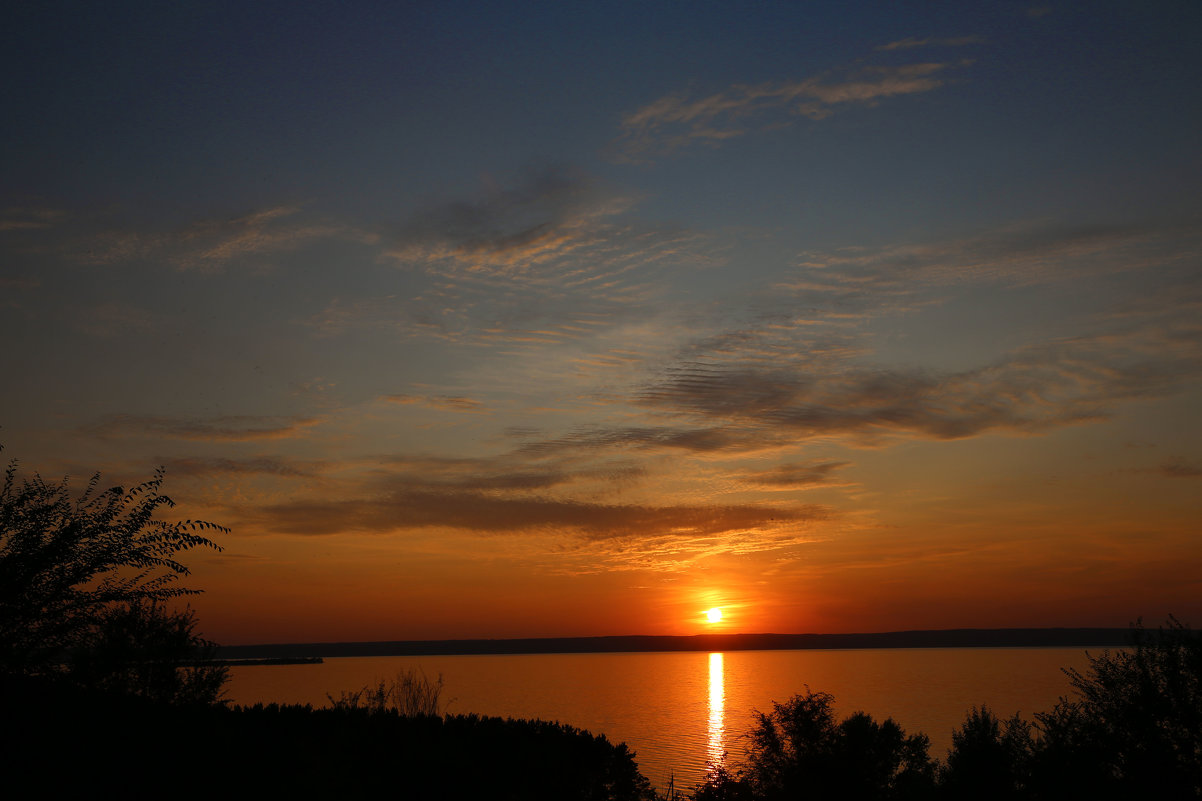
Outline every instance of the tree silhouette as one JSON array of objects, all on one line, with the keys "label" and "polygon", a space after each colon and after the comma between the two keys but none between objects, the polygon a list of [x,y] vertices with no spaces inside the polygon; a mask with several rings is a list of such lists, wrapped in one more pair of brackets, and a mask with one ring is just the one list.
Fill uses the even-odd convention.
[{"label": "tree silhouette", "polygon": [[220,701],[228,676],[228,666],[203,664],[214,656],[216,647],[195,633],[196,623],[192,609],[169,611],[157,603],[136,602],[107,610],[103,613],[86,645],[73,653],[67,668],[69,677],[82,686],[170,704],[211,704]]},{"label": "tree silhouette", "polygon": [[891,718],[879,723],[861,711],[836,724],[833,709],[834,696],[821,692],[808,692],[783,703],[775,703],[772,713],[759,713],[751,734],[745,777],[755,798],[770,799],[802,798],[879,799],[929,798],[934,786],[934,766],[928,755],[929,741],[924,734],[908,735]]},{"label": "tree silhouette", "polygon": [[229,530],[206,521],[163,521],[154,515],[174,503],[160,492],[164,471],[157,470],[153,478],[126,491],[118,486],[99,492],[100,474],[95,474],[80,497],[72,500],[67,479],[51,484],[35,473],[30,479],[18,479],[16,460],[8,465],[0,491],[0,672],[15,674],[55,673],[73,649],[81,648],[113,611],[122,606],[152,604],[197,592],[176,582],[190,570],[175,558],[178,553],[202,546],[222,550],[204,534]]},{"label": "tree silhouette", "polygon": [[998,801],[1025,797],[1034,743],[1031,733],[1031,725],[1017,715],[1007,720],[1000,720],[986,706],[971,709],[960,729],[952,733],[952,744],[946,763],[940,771],[939,780],[942,797],[972,799],[976,801]]},{"label": "tree silhouette", "polygon": [[1087,672],[1065,669],[1076,692],[1076,699],[1062,699],[1052,711],[1035,715],[1042,735],[1037,744],[1032,783],[1042,790],[1042,797],[1063,797],[1064,792],[1089,794],[1094,798],[1125,798],[1145,796],[1154,788],[1157,799],[1196,799],[1202,797],[1202,637],[1170,616],[1167,626],[1150,633],[1137,622],[1133,630],[1134,648],[1090,656]]}]

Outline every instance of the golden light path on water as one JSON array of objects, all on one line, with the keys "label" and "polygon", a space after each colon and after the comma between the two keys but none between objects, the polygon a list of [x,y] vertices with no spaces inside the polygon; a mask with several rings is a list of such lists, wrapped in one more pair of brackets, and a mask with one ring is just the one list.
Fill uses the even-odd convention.
[{"label": "golden light path on water", "polygon": [[725,730],[725,691],[723,653],[710,653],[709,658],[709,704],[708,727],[707,760],[710,766],[716,767],[722,764],[725,752],[724,734]]}]

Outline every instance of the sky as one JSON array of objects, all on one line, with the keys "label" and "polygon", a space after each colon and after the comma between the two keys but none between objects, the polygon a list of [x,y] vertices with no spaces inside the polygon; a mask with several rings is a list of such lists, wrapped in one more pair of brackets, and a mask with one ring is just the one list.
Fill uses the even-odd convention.
[{"label": "sky", "polygon": [[2,11],[0,106],[0,442],[25,473],[128,486],[164,468],[175,515],[228,525],[221,550],[187,553],[200,631],[221,644],[726,632],[856,632],[973,627],[1156,625],[1169,614],[1202,625],[1202,103],[1202,5],[1192,2],[1021,2],[689,3],[663,2],[21,3]]}]

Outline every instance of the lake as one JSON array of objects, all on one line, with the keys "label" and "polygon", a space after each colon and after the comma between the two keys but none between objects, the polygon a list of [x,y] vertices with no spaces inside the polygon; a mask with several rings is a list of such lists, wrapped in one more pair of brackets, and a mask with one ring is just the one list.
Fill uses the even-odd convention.
[{"label": "lake", "polygon": [[771,704],[810,689],[834,694],[839,717],[863,710],[879,721],[890,716],[909,733],[921,731],[931,737],[931,756],[942,758],[970,706],[985,704],[1003,718],[1019,712],[1027,719],[1052,707],[1060,696],[1072,694],[1062,667],[1087,668],[1086,652],[1079,648],[925,648],[891,649],[507,655],[328,658],[320,665],[248,666],[232,668],[227,697],[239,704],[262,702],[328,704],[327,697],[393,677],[401,670],[418,668],[431,678],[443,676],[447,712],[560,721],[630,745],[642,771],[661,790],[674,775],[677,787],[690,788],[704,778],[707,760],[739,761],[743,754],[743,734],[752,726],[754,710],[771,710]]}]

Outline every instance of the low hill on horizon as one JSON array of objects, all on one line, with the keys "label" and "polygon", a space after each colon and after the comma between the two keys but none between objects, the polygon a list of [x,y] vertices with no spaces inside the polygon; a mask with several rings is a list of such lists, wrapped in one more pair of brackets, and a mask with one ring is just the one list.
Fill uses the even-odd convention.
[{"label": "low hill on horizon", "polygon": [[903,648],[1030,647],[1112,647],[1132,644],[1132,630],[1128,628],[1011,628],[1007,629],[959,629],[837,634],[767,634],[629,635],[588,637],[569,637],[270,644],[219,646],[216,658],[230,660],[274,658],[457,655],[707,651]]}]

